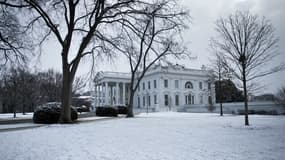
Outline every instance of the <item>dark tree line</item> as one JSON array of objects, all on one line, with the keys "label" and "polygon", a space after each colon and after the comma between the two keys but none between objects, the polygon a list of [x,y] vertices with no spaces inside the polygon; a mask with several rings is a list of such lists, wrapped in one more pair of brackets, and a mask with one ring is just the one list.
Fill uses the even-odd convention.
[{"label": "dark tree line", "polygon": [[[226,80],[217,81],[215,82],[216,98],[216,103],[235,102],[243,102],[244,100],[243,92],[237,88],[233,82],[229,79],[224,79]],[[219,92],[219,91],[221,88],[222,92]],[[219,87],[220,85],[220,89]]]},{"label": "dark tree line", "polygon": [[275,95],[275,101],[276,103],[284,106],[285,108],[285,86],[283,86],[282,88],[281,86],[281,90],[280,88]]},{"label": "dark tree line", "polygon": [[4,113],[5,112],[13,112],[15,117],[16,111],[22,111],[24,115],[26,110],[27,111],[33,110],[33,106],[37,104],[35,95],[37,91],[35,86],[36,82],[35,76],[32,74],[23,69],[15,69],[13,68],[8,71],[4,71],[2,74],[0,81],[0,94],[3,106]]},{"label": "dark tree line", "polygon": [[[25,112],[32,112],[36,106],[49,102],[60,102],[62,94],[61,92],[62,86],[62,74],[51,69],[46,71],[38,72],[30,72],[29,70],[21,68],[11,68],[8,70],[3,71],[0,80],[0,93],[1,99],[3,106],[3,112],[7,112],[11,113],[21,112],[25,115]],[[81,82],[75,84],[78,91],[84,85],[81,79],[77,78],[76,82]],[[77,93],[75,92],[72,94],[74,95]]]}]

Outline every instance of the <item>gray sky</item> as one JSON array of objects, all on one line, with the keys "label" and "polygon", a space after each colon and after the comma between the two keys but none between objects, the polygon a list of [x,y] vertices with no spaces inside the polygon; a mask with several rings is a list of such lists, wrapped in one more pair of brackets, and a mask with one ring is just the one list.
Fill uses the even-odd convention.
[{"label": "gray sky", "polygon": [[[224,17],[238,10],[248,10],[253,13],[263,16],[270,20],[276,29],[276,35],[280,38],[279,47],[279,52],[282,54],[279,58],[269,63],[269,66],[275,64],[285,61],[285,23],[284,19],[285,15],[285,0],[214,0],[182,0],[181,4],[185,6],[190,12],[192,19],[192,24],[189,24],[189,29],[183,34],[186,42],[188,42],[188,47],[192,53],[193,56],[197,56],[196,60],[188,61],[173,61],[191,68],[200,68],[202,64],[208,65],[209,63],[210,54],[208,49],[209,39],[215,34],[214,27],[214,23],[220,16]],[[59,48],[58,44],[50,42],[44,49],[43,55],[41,57],[41,63],[36,66],[41,69],[54,68],[60,71],[61,69],[61,58],[59,52]],[[285,71],[282,72],[276,73],[260,79],[260,84],[265,85],[265,89],[260,91],[260,93],[275,93],[279,87],[285,86]],[[129,69],[127,64],[123,57],[118,57],[114,63],[102,62],[98,63],[96,71],[117,71],[128,72]],[[88,62],[84,61],[80,66],[77,75],[83,74],[87,72],[89,67]]]}]

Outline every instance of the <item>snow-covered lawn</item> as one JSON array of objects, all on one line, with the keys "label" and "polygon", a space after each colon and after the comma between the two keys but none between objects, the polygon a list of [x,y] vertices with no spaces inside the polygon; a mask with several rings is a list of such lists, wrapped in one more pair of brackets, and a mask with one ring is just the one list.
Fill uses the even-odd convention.
[{"label": "snow-covered lawn", "polygon": [[161,113],[141,114],[132,119],[127,119],[123,118],[111,120],[69,125],[52,125],[26,130],[0,133],[0,159],[7,160],[92,160],[215,160],[220,160],[224,159],[229,160],[247,160],[251,159],[262,160],[280,160],[285,158],[285,116],[250,116],[250,122],[252,125],[248,127],[243,126],[243,116],[236,116],[228,115],[221,117],[215,114],[202,114],[165,112]]}]

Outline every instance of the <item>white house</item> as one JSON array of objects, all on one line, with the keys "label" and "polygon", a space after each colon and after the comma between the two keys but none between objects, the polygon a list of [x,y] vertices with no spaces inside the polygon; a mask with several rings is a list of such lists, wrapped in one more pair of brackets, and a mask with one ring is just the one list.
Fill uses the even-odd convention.
[{"label": "white house", "polygon": [[[204,69],[199,70],[186,68],[177,64],[175,65],[167,65],[169,66],[156,65],[147,72],[141,82],[135,94],[134,107],[137,108],[159,110],[176,110],[181,107],[198,106],[204,107],[209,105],[215,103],[215,92],[214,85],[211,81],[211,72]],[[96,80],[95,95],[95,106],[99,106],[110,105],[115,106],[120,105],[124,105],[128,103],[129,93],[130,75],[129,73],[111,72],[101,72]]]}]

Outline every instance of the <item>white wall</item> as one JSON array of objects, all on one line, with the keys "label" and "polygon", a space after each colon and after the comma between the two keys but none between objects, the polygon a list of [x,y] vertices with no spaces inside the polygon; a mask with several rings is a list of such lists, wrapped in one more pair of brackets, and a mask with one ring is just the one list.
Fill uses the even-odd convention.
[{"label": "white wall", "polygon": [[[175,95],[178,94],[179,96],[179,106],[181,106],[185,105],[185,96],[186,94],[191,92],[194,97],[194,104],[200,104],[200,95],[204,96],[203,97],[203,104],[208,104],[208,93],[209,95],[208,86],[208,82],[207,82],[209,78],[207,75],[201,76],[197,76],[189,74],[183,74],[179,75],[171,73],[166,73],[158,72],[157,74],[153,74],[147,75],[141,80],[140,85],[140,90],[137,90],[135,98],[135,107],[139,106],[138,105],[138,95],[140,98],[140,107],[145,108],[147,107],[148,103],[147,104],[148,95],[152,96],[151,97],[151,103],[150,108],[154,108],[156,107],[154,103],[154,94],[158,95],[157,96],[157,102],[159,106],[159,110],[163,110],[171,108],[175,108]],[[193,89],[185,89],[185,83],[187,82],[190,81],[193,85]],[[167,94],[169,98],[168,103],[169,101],[169,106],[165,106],[164,95]],[[168,81],[168,86],[166,89],[164,86],[164,80],[167,79]],[[179,83],[178,88],[175,88],[175,80],[178,80]],[[199,87],[199,82],[202,82],[202,87],[203,85],[202,91]],[[156,80],[157,86],[157,88],[154,88],[154,80]],[[145,96],[145,106],[143,106],[143,96]],[[148,87],[148,83],[150,81],[151,86],[150,90]],[[145,90],[143,90],[143,82],[145,85]],[[213,101],[214,103],[214,98]]]}]

